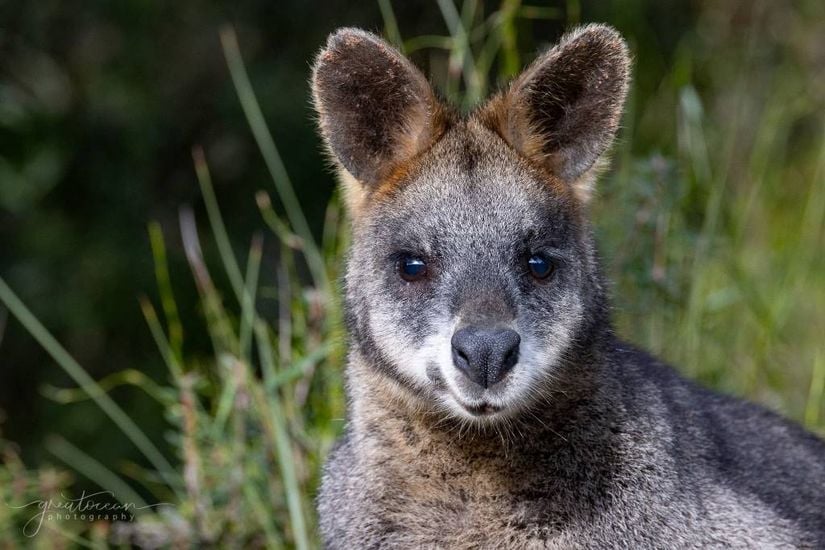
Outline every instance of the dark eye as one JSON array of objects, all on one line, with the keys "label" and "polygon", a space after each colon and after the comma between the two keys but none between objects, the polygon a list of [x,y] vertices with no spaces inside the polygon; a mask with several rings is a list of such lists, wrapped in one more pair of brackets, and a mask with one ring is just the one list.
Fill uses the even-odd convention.
[{"label": "dark eye", "polygon": [[538,254],[534,254],[528,260],[528,266],[531,274],[535,279],[544,280],[548,278],[554,271],[555,267],[552,261],[544,256]]},{"label": "dark eye", "polygon": [[399,274],[401,278],[408,282],[413,282],[422,279],[427,273],[427,265],[425,261],[420,258],[412,256],[405,256],[400,259],[398,266]]}]

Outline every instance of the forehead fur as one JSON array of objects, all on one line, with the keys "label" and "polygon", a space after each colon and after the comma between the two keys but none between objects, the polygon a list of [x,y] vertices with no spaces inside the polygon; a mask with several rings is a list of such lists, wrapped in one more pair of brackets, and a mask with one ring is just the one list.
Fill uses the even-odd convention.
[{"label": "forehead fur", "polygon": [[484,227],[485,217],[518,219],[520,212],[528,212],[549,201],[575,210],[577,205],[570,188],[540,166],[533,163],[516,152],[497,134],[471,116],[466,119],[454,123],[432,147],[406,164],[392,176],[381,183],[366,199],[367,207],[361,212],[369,214],[371,204],[383,212],[425,208],[430,215],[442,210],[444,215],[455,219],[453,225],[461,225],[461,219],[472,217],[477,225]]}]

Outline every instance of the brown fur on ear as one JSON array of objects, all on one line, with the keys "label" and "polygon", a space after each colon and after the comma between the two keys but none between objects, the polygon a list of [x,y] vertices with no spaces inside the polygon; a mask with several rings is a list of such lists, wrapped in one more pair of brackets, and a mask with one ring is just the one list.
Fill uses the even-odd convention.
[{"label": "brown fur on ear", "polygon": [[326,46],[317,57],[312,78],[314,105],[319,116],[321,132],[330,150],[343,168],[360,182],[374,187],[400,166],[424,150],[442,133],[445,122],[443,110],[425,77],[401,54],[377,36],[358,29],[343,28],[330,35]]},{"label": "brown fur on ear", "polygon": [[494,97],[478,113],[479,120],[497,133],[524,156],[540,164],[569,185],[581,199],[586,200],[601,157],[612,142],[618,127],[629,81],[630,60],[626,44],[616,30],[604,25],[587,25],[563,36],[559,44],[542,55],[515,80],[508,90]]}]

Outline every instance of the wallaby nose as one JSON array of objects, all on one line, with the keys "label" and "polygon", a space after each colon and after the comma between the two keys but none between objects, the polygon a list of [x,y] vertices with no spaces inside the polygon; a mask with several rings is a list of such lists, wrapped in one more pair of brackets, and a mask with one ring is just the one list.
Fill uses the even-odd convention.
[{"label": "wallaby nose", "polygon": [[503,328],[485,328],[469,326],[460,329],[455,332],[451,340],[453,361],[455,366],[474,382],[483,387],[487,388],[502,380],[505,375],[517,362],[520,339],[519,334],[514,330]]}]

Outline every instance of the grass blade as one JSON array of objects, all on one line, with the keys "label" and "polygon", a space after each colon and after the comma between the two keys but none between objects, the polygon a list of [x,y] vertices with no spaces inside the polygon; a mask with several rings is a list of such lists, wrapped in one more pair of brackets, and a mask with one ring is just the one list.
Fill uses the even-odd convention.
[{"label": "grass blade", "polygon": [[812,428],[819,425],[819,417],[822,405],[823,394],[825,394],[825,357],[818,352],[815,357],[812,373],[810,388],[805,410],[805,424]]},{"label": "grass blade", "polygon": [[404,53],[404,45],[396,18],[390,0],[377,0],[384,24],[386,34],[389,41],[403,53]]},{"label": "grass blade", "polygon": [[45,445],[46,449],[73,469],[80,473],[103,489],[110,492],[115,499],[122,503],[134,504],[136,508],[135,512],[140,513],[142,508],[146,508],[147,504],[126,482],[101,463],[65,439],[59,436],[51,436],[46,441]]},{"label": "grass blade", "polygon": [[156,344],[167,366],[175,379],[178,380],[183,374],[183,370],[176,355],[173,350],[170,343],[166,338],[161,327],[154,308],[146,297],[140,298],[140,306],[145,319],[149,327]]},{"label": "grass blade", "polygon": [[170,486],[177,491],[180,486],[180,479],[164,456],[135,423],[70,355],[25,306],[0,276],[0,300],[55,361],[90,397],[132,442],[159,472]]},{"label": "grass blade", "polygon": [[194,277],[201,298],[207,321],[207,327],[216,352],[232,351],[237,352],[235,344],[236,338],[220,297],[215,287],[203,258],[196,221],[192,210],[188,207],[182,207],[179,213],[179,223],[185,255]]},{"label": "grass blade", "polygon": [[475,69],[475,64],[470,46],[470,38],[464,22],[465,19],[472,19],[475,11],[475,2],[468,0],[469,4],[464,5],[469,6],[463,19],[452,0],[436,0],[452,38],[452,43],[447,84],[447,93],[454,97],[458,95],[458,88],[457,75],[463,75],[466,87],[466,91],[463,104],[468,107],[477,103],[481,99],[482,79]]},{"label": "grass blade", "polygon": [[[139,388],[160,404],[166,406],[174,401],[174,395],[170,389],[159,385],[142,371],[134,369],[128,369],[106,376],[96,382],[104,392],[109,393],[115,388],[123,386],[133,386]],[[69,404],[87,400],[91,397],[81,389],[75,388],[61,388],[46,384],[40,388],[41,395],[60,404]]]},{"label": "grass blade", "polygon": [[331,290],[322,257],[310,229],[276,145],[268,128],[250,82],[240,51],[235,32],[231,27],[225,27],[220,34],[221,42],[233,82],[245,115],[267,166],[279,197],[294,231],[304,242],[304,251],[310,271],[317,287],[326,291]]},{"label": "grass blade", "polygon": [[239,334],[239,341],[240,355],[249,365],[250,361],[250,345],[253,325],[256,317],[255,308],[256,294],[262,254],[263,240],[261,234],[256,234],[253,238],[249,252],[246,273],[246,283],[244,289]]},{"label": "grass blade", "polygon": [[[292,447],[289,437],[278,392],[275,388],[275,382],[270,379],[275,370],[270,341],[263,324],[259,322],[256,326],[256,334],[264,377],[264,388],[274,388],[265,394],[256,391],[258,404],[262,411],[268,411],[267,419],[269,422],[286,494],[287,501],[296,548],[300,550],[305,550],[309,548],[309,538],[303,511],[301,491],[299,485]],[[257,385],[254,389],[261,389]]]},{"label": "grass blade", "polygon": [[214,192],[209,171],[202,148],[195,147],[192,154],[199,184],[206,208],[209,222],[212,229],[221,259],[239,303],[243,302],[243,279],[240,268],[232,248],[231,244]]},{"label": "grass blade", "polygon": [[169,334],[170,346],[180,362],[182,357],[183,331],[177,306],[172,289],[165,244],[161,227],[158,222],[151,222],[148,227],[150,242],[155,268],[155,275],[161,302]]}]

